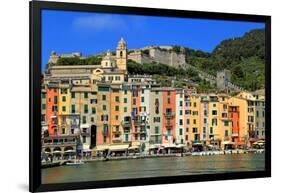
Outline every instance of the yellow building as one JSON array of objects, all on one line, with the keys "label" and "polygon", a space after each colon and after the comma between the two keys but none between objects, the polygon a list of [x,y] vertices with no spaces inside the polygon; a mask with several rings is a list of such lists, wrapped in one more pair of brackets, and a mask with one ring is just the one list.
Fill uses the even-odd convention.
[{"label": "yellow building", "polygon": [[246,92],[242,92],[235,96],[230,98],[229,100],[229,104],[232,105],[239,106],[239,113],[240,137],[241,135],[240,141],[244,142],[246,144],[244,145],[249,145],[251,134],[254,133],[254,124],[255,114],[254,110],[255,104],[255,97],[250,93]]},{"label": "yellow building", "polygon": [[111,116],[110,114],[111,139],[111,144],[121,144],[122,142],[122,135],[123,133],[121,125],[121,118],[122,120],[121,113],[121,108],[120,110],[121,102],[121,92],[120,85],[116,85],[116,86],[111,85],[111,89],[110,102],[111,100],[110,108]]}]

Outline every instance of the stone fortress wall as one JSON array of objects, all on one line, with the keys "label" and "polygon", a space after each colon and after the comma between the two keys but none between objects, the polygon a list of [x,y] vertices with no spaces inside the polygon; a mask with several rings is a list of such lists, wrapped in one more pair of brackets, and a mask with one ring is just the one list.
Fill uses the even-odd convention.
[{"label": "stone fortress wall", "polygon": [[185,63],[185,52],[184,48],[181,48],[181,52],[177,53],[171,50],[174,48],[171,46],[148,46],[143,48],[131,50],[132,52],[128,54],[128,59],[130,59],[136,62],[141,64],[148,63],[160,63],[169,65],[174,67],[178,67],[184,65]]}]

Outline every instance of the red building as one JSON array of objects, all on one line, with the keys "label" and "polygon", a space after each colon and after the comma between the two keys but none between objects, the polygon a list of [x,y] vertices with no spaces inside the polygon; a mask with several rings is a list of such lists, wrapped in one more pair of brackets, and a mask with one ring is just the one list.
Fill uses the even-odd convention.
[{"label": "red building", "polygon": [[55,87],[50,85],[47,89],[46,96],[46,119],[48,126],[48,130],[49,136],[54,136],[58,135],[58,101],[59,89]]}]

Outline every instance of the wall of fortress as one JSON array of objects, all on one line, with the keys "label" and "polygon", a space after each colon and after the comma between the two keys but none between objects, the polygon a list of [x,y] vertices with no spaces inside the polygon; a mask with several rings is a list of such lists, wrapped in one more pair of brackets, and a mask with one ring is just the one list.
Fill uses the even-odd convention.
[{"label": "wall of fortress", "polygon": [[[171,47],[159,47],[166,50],[162,50],[155,47],[146,47],[144,48],[139,50],[135,50],[131,53],[128,55],[128,59],[130,59],[136,62],[141,64],[148,63],[154,63],[152,62],[166,64],[174,67],[178,67],[184,64],[185,64],[185,54],[183,53],[177,53],[170,50],[168,49]],[[148,50],[149,55],[142,53],[142,50]]]}]

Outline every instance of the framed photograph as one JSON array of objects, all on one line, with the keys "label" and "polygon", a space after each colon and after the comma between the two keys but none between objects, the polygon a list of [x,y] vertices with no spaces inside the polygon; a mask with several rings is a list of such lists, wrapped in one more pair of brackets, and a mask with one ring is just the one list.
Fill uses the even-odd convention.
[{"label": "framed photograph", "polygon": [[270,16],[147,8],[32,1],[30,7],[30,191],[35,192],[144,185],[265,177],[271,177],[271,20]]}]

